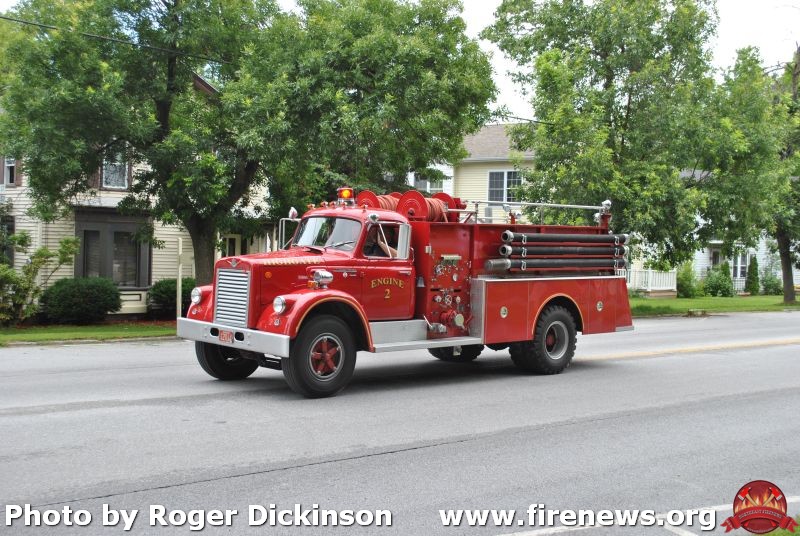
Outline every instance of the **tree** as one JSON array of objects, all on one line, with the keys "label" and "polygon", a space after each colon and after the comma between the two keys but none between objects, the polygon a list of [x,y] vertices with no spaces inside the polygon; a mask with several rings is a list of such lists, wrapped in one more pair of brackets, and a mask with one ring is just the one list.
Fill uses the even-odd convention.
[{"label": "tree", "polygon": [[784,144],[780,154],[782,167],[781,174],[783,181],[774,221],[773,234],[776,241],[781,264],[784,304],[796,303],[796,293],[794,288],[793,265],[800,268],[800,195],[800,129],[800,45],[794,52],[792,61],[788,63],[781,77],[776,80],[775,86],[779,105],[785,105],[788,110],[788,127],[785,132]]},{"label": "tree", "polygon": [[497,21],[483,33],[522,67],[516,78],[532,95],[532,106],[537,122],[516,127],[511,134],[519,147],[532,149],[537,156],[520,194],[526,199],[591,205],[609,197],[614,203],[614,226],[640,236],[651,259],[673,265],[690,258],[695,250],[711,237],[723,238],[726,253],[731,253],[737,241],[752,245],[765,224],[774,190],[774,140],[764,128],[774,110],[762,96],[752,103],[743,98],[747,90],[759,90],[769,81],[752,70],[758,63],[754,51],[745,51],[719,87],[712,78],[707,41],[714,31],[716,15],[711,0],[685,0],[629,2],[624,0],[520,2],[505,0],[497,10]]},{"label": "tree", "polygon": [[[79,3],[26,0],[18,10],[18,17],[59,27],[64,30],[25,29],[4,55],[3,63],[13,66],[0,106],[4,111],[0,124],[2,143],[8,152],[22,156],[39,214],[52,220],[75,198],[90,190],[91,178],[103,161],[121,157],[140,165],[131,193],[121,206],[124,211],[149,213],[157,221],[184,224],[192,239],[198,283],[211,281],[217,230],[243,214],[242,208],[266,186],[277,209],[328,193],[347,177],[361,182],[382,181],[457,156],[463,134],[478,129],[488,115],[486,104],[494,93],[488,60],[465,34],[456,0],[425,0],[415,5],[386,0],[305,0],[299,14],[282,13],[273,0],[91,0]],[[89,38],[81,32],[111,37],[117,41]]]},{"label": "tree", "polygon": [[757,257],[753,256],[750,261],[747,271],[744,290],[752,295],[758,295],[760,292],[759,269]]}]

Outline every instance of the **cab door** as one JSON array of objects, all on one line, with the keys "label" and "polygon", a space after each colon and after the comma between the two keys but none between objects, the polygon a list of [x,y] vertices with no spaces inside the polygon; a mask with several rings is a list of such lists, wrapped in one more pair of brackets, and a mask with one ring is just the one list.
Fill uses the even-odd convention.
[{"label": "cab door", "polygon": [[385,252],[377,250],[364,252],[367,264],[362,290],[362,302],[370,321],[411,319],[414,315],[415,279],[414,261],[410,256],[410,225],[393,222],[372,224],[382,226],[389,245],[393,251],[392,257],[386,256]]}]

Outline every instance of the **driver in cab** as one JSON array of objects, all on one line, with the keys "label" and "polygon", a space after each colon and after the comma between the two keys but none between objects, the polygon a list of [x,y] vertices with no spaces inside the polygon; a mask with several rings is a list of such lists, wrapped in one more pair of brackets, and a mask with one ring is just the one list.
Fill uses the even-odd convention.
[{"label": "driver in cab", "polygon": [[397,258],[397,234],[394,228],[389,226],[383,227],[380,225],[373,225],[369,230],[366,238],[363,250],[364,255],[370,257],[380,257]]}]

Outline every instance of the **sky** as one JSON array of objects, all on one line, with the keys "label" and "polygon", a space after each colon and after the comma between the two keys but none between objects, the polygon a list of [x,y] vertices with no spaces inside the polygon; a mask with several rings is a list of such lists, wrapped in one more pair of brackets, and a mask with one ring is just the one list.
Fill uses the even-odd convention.
[{"label": "sky", "polygon": [[[747,46],[757,46],[760,50],[764,65],[770,66],[790,60],[793,52],[800,40],[800,0],[717,0],[719,22],[716,38],[711,42],[714,66],[720,69],[730,67],[733,63],[737,49]],[[499,91],[496,106],[505,105],[511,114],[529,119],[532,114],[528,101],[512,81],[508,73],[514,66],[499,50],[488,42],[482,41],[481,46],[492,55],[495,82]],[[482,29],[493,21],[494,11],[502,0],[462,0],[464,5],[463,15],[469,35],[476,38]],[[4,11],[15,4],[17,0],[0,0],[0,11]],[[294,0],[278,0],[287,9],[294,5]],[[0,28],[9,23],[0,21]]]}]

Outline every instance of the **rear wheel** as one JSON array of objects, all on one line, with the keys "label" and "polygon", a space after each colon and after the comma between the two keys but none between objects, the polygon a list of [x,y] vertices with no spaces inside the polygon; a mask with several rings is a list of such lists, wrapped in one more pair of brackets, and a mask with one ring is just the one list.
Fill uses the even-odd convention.
[{"label": "rear wheel", "polygon": [[259,366],[257,361],[245,358],[237,349],[208,343],[196,342],[195,346],[197,359],[203,370],[211,376],[221,380],[237,380],[249,377]]},{"label": "rear wheel", "polygon": [[324,315],[313,318],[304,324],[292,345],[289,358],[283,358],[282,367],[286,381],[295,392],[310,398],[316,398],[334,395],[346,386],[352,377],[356,359],[356,348],[353,335],[348,326],[338,317]]},{"label": "rear wheel", "polygon": [[525,341],[512,344],[510,348],[511,358],[516,365],[524,370],[541,374],[556,374],[561,372],[569,366],[574,355],[576,344],[576,328],[575,321],[570,312],[561,306],[553,305],[546,308],[540,315],[535,327],[534,337],[532,341]]},{"label": "rear wheel", "polygon": [[466,345],[463,346],[436,348],[429,349],[429,353],[438,359],[450,362],[470,362],[476,359],[480,354],[485,346],[481,345]]}]

